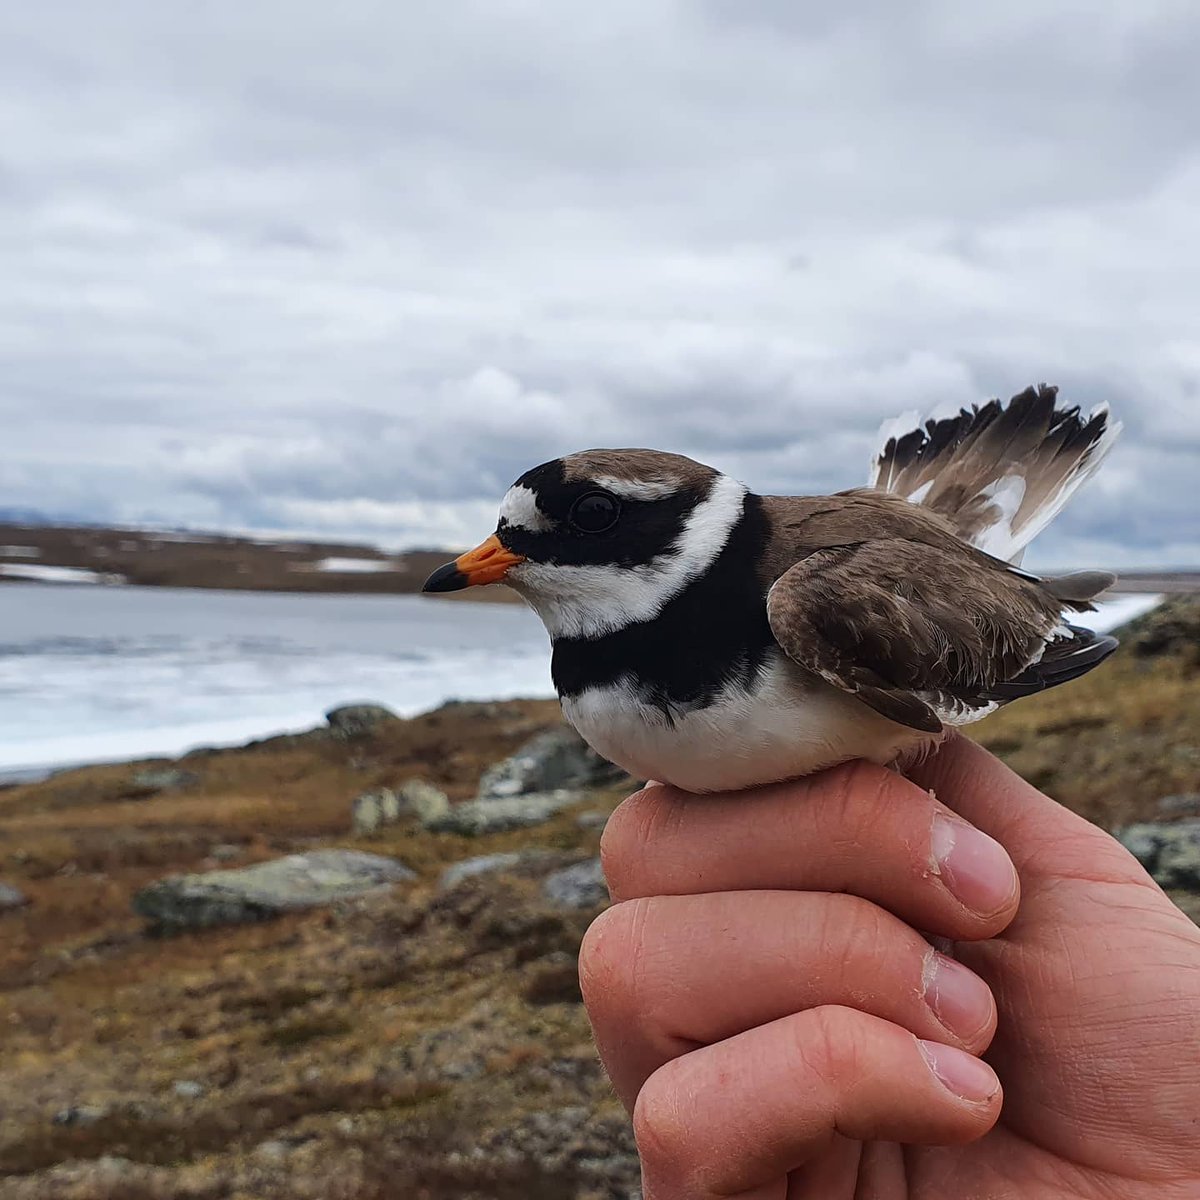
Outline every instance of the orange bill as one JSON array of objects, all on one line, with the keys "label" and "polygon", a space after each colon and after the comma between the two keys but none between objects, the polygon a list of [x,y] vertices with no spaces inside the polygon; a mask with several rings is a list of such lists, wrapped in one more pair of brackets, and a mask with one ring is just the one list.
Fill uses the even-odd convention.
[{"label": "orange bill", "polygon": [[446,592],[460,590],[469,586],[484,585],[501,581],[510,568],[524,561],[523,557],[513,553],[503,546],[498,537],[494,534],[477,547],[438,569],[428,578],[422,588],[423,592]]}]

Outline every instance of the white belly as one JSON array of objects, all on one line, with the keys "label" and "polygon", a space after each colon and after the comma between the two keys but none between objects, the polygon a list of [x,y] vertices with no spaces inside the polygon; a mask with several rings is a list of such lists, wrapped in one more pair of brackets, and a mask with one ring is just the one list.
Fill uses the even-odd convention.
[{"label": "white belly", "polygon": [[886,765],[939,739],[891,722],[847,694],[821,682],[804,680],[786,663],[777,659],[767,670],[752,695],[740,689],[728,692],[708,707],[673,712],[669,720],[660,710],[641,701],[634,686],[621,685],[591,689],[563,701],[564,716],[596,751],[640,779],[652,779],[694,792],[728,791],[801,776],[858,757]]}]

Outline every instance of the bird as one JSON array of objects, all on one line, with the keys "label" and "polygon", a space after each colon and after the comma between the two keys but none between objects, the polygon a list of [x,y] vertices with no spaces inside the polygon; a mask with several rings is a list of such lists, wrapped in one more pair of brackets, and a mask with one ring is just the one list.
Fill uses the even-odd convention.
[{"label": "bird", "polygon": [[738,790],[801,777],[858,758],[903,771],[953,732],[1016,700],[1079,678],[1114,652],[1118,642],[1070,621],[1116,582],[1113,573],[1095,570],[1041,577],[1020,567],[1025,548],[1098,468],[1121,430],[1104,405],[1087,414],[1059,403],[1056,386],[1041,385],[922,423],[915,413],[885,425],[866,485],[826,495],[760,496],[729,475],[681,455],[650,449],[592,449],[544,462],[521,475],[502,498],[496,530],[482,544],[431,573],[422,591],[436,593],[502,582],[516,590],[540,617],[551,639],[551,675],[566,719],[595,751],[630,774],[694,793]]}]

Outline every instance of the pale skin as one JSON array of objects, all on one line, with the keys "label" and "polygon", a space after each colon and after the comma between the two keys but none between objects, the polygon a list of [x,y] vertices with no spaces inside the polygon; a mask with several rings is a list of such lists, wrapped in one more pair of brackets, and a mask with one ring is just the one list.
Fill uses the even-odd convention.
[{"label": "pale skin", "polygon": [[[905,779],[872,765],[850,764],[802,781],[735,795],[696,797],[653,785],[624,802],[607,827],[601,853],[615,904],[592,925],[581,951],[581,979],[599,1050],[618,1094],[634,1117],[647,1200],[1189,1200],[1200,1198],[1200,933],[1113,838],[1050,800],[969,741],[955,737]],[[954,955],[945,959],[918,930]]]}]

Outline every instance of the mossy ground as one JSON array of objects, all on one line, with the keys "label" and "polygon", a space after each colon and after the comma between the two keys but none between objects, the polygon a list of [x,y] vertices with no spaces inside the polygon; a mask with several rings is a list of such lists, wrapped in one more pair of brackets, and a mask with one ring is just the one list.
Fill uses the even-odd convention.
[{"label": "mossy ground", "polygon": [[[538,846],[560,851],[564,862],[596,853],[599,835],[566,812],[540,828],[474,839],[395,826],[368,840],[348,837],[350,801],[362,791],[420,774],[461,800],[473,792],[480,770],[559,717],[553,702],[453,706],[349,743],[314,734],[191,756],[185,765],[201,779],[193,789],[134,799],[131,765],[95,767],[0,791],[0,877],[29,894],[29,907],[0,916],[0,1194],[18,1200],[205,1198],[547,1197],[628,1195],[637,1178],[628,1129],[599,1069],[573,980],[575,952],[591,914],[556,911],[542,900],[536,881],[506,876],[477,878],[441,894],[435,884],[444,865],[474,855]],[[1200,791],[1200,675],[1177,658],[1140,659],[1123,651],[1102,669],[1073,684],[1013,706],[977,727],[976,736],[1037,785],[1106,828],[1153,816],[1163,795]],[[333,908],[254,925],[162,938],[151,936],[129,908],[135,890],[164,874],[248,863],[315,846],[355,847],[397,857],[419,872],[420,882]],[[612,808],[621,798],[613,791],[591,797],[583,808]],[[85,1111],[73,1123],[55,1124],[54,1115],[74,1107]]]}]

